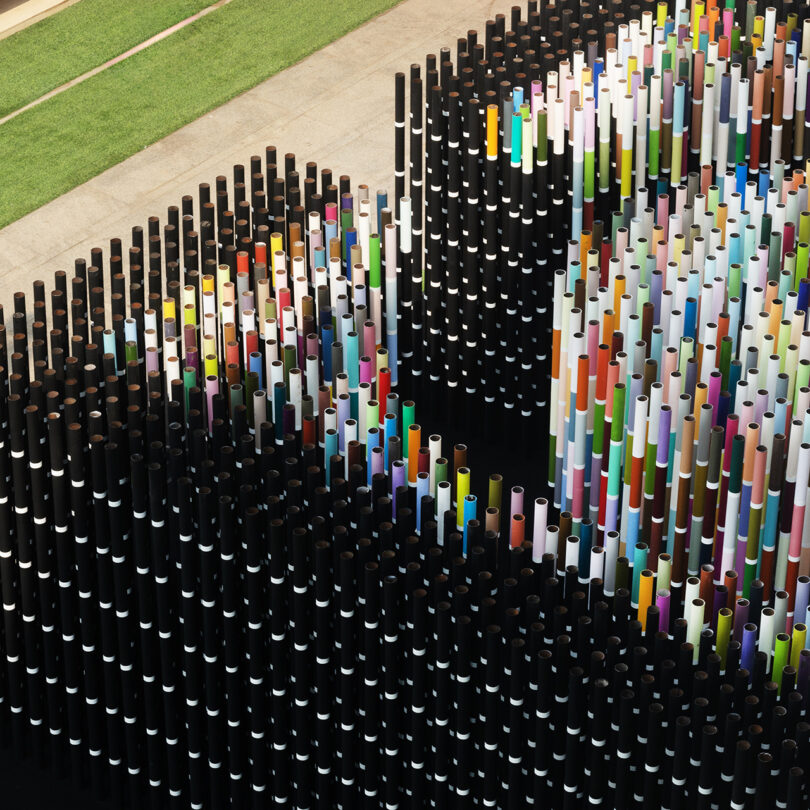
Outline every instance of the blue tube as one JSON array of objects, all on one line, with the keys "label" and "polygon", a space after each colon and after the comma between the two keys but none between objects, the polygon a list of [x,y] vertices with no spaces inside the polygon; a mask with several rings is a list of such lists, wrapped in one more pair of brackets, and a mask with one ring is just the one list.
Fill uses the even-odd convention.
[{"label": "blue tube", "polygon": [[465,497],[463,509],[463,517],[464,521],[463,530],[463,553],[465,557],[467,554],[467,546],[468,524],[470,520],[474,520],[476,517],[476,513],[477,499],[475,495],[469,495]]},{"label": "blue tube", "polygon": [[[416,530],[417,534],[421,534],[422,498],[430,495],[430,480],[428,475],[417,475],[416,486]],[[465,530],[466,532],[466,523]]]}]

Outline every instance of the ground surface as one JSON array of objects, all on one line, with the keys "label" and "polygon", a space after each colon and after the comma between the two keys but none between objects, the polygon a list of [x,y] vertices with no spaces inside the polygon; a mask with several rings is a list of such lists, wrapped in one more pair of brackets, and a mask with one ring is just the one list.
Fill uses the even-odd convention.
[{"label": "ground surface", "polygon": [[484,21],[496,12],[508,12],[509,4],[480,0],[405,0],[401,4],[275,76],[10,225],[0,231],[0,301],[33,278],[48,279],[56,269],[70,269],[76,256],[88,256],[90,247],[108,245],[111,237],[127,238],[132,226],[155,214],[165,221],[166,209],[187,193],[196,195],[199,182],[212,182],[217,174],[230,172],[233,163],[245,163],[272,142],[282,154],[293,150],[302,162],[313,160],[339,174],[350,174],[353,185],[368,183],[372,190],[385,186],[393,193],[393,74],[445,46],[455,49],[455,39],[472,27],[482,30]]}]

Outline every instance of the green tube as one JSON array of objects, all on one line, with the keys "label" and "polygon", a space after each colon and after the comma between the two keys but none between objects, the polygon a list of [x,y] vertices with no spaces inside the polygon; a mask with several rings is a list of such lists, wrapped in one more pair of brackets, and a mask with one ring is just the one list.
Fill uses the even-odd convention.
[{"label": "green tube", "polygon": [[719,187],[715,185],[711,185],[708,189],[707,202],[707,210],[712,211],[716,211],[719,203]]},{"label": "green tube", "polygon": [[782,235],[777,231],[771,231],[770,236],[768,271],[768,281],[778,281],[778,277],[780,269],[782,254]]},{"label": "green tube", "polygon": [[448,459],[440,458],[436,460],[435,471],[434,491],[433,495],[436,500],[436,509],[438,509],[438,499],[437,495],[438,491],[438,484],[448,480]]},{"label": "green tube", "polygon": [[493,474],[489,476],[488,495],[488,508],[496,508],[500,510],[502,501],[502,494],[503,478],[498,474]]},{"label": "green tube", "polygon": [[593,150],[585,152],[584,159],[584,194],[585,200],[595,198],[595,155]]},{"label": "green tube", "polygon": [[630,571],[628,557],[621,557],[617,558],[616,565],[615,584],[616,588],[628,588],[630,585]]},{"label": "green tube", "polygon": [[538,112],[537,117],[537,138],[536,161],[541,163],[547,160],[548,139],[547,132],[547,111],[543,110]]},{"label": "green tube", "polygon": [[246,375],[245,386],[245,393],[248,418],[248,423],[252,425],[254,424],[254,417],[253,408],[254,394],[258,389],[258,374],[255,372],[250,372]]},{"label": "green tube", "polygon": [[772,215],[766,211],[762,217],[759,224],[759,243],[761,244],[770,243],[770,236],[772,229]]},{"label": "green tube", "polygon": [[736,26],[732,28],[731,37],[731,49],[732,53],[739,51],[740,47],[740,29]]},{"label": "green tube", "polygon": [[757,13],[757,8],[756,4],[746,3],[745,41],[750,42],[754,31],[754,19]]},{"label": "green tube", "polygon": [[239,384],[234,384],[229,387],[229,396],[231,412],[232,414],[238,406],[243,404],[243,387]]},{"label": "green tube", "polygon": [[775,163],[773,166],[773,178],[771,181],[773,188],[781,189],[784,181],[784,163]]},{"label": "green tube", "polygon": [[664,70],[671,69],[672,65],[672,61],[675,57],[677,49],[677,34],[672,31],[667,37],[666,49],[662,55],[662,69]]},{"label": "green tube", "polygon": [[808,267],[810,267],[810,243],[802,241],[797,244],[796,269],[794,276],[794,283],[793,290],[798,291],[802,279],[808,277]]},{"label": "green tube", "polygon": [[671,556],[665,553],[659,554],[657,569],[657,573],[656,594],[662,590],[668,590],[671,582]]},{"label": "green tube", "polygon": [[779,694],[781,694],[781,687],[784,667],[787,665],[790,643],[790,637],[785,633],[780,633],[776,635],[775,643],[773,665],[771,680],[777,684]]},{"label": "green tube", "polygon": [[807,244],[810,243],[810,211],[802,211],[799,216],[798,235],[798,242]]},{"label": "green tube", "polygon": [[791,289],[793,280],[795,276],[796,262],[796,254],[792,252],[785,253],[783,269],[779,272],[779,284],[777,297],[784,302],[788,293]]},{"label": "green tube", "polygon": [[688,337],[681,338],[679,358],[679,367],[678,369],[682,376],[682,381],[685,381],[688,360],[693,356],[694,344],[692,338]]},{"label": "green tube", "polygon": [[270,319],[277,319],[276,299],[272,298],[267,298],[265,302],[265,318]]},{"label": "green tube", "polygon": [[782,359],[780,371],[784,371],[785,357],[786,359],[790,336],[790,330],[789,325],[785,327],[780,327],[778,334],[777,353]]},{"label": "green tube", "polygon": [[283,352],[282,359],[283,365],[284,383],[288,391],[289,389],[289,373],[291,369],[295,367],[296,361],[296,348],[293,346],[287,345],[283,347]]},{"label": "green tube", "polygon": [[125,344],[125,357],[126,363],[133,362],[137,362],[138,358],[137,341],[127,341]]},{"label": "green tube", "polygon": [[344,266],[348,263],[349,259],[346,254],[346,232],[348,228],[353,227],[353,212],[341,210],[340,214],[341,228],[341,253]]},{"label": "green tube", "polygon": [[614,211],[612,217],[611,228],[613,248],[615,258],[615,253],[617,241],[616,238],[617,230],[624,225],[623,217],[620,211]]},{"label": "green tube", "polygon": [[[413,401],[407,399],[402,406],[402,423],[401,436],[406,438],[411,425],[415,423],[415,405]],[[403,438],[402,444],[403,458],[408,459],[408,444],[407,439]]]},{"label": "green tube", "polygon": [[721,339],[720,348],[719,369],[722,376],[721,391],[728,391],[728,386],[730,370],[730,365],[732,357],[732,349],[733,341],[726,335],[722,341]]},{"label": "green tube", "polygon": [[614,387],[613,396],[613,416],[611,424],[611,437],[609,453],[608,482],[608,496],[618,497],[620,488],[621,479],[620,472],[624,422],[623,418],[626,393],[626,385],[617,383]]},{"label": "green tube", "polygon": [[742,265],[735,263],[729,266],[729,297],[740,297],[741,290]]},{"label": "green tube", "polygon": [[369,288],[378,290],[381,286],[381,257],[380,234],[371,234],[369,242]]},{"label": "green tube", "polygon": [[750,506],[750,513],[746,546],[744,574],[742,591],[745,598],[749,598],[751,584],[755,578],[759,553],[758,544],[760,532],[762,515],[762,506]]},{"label": "green tube", "polygon": [[379,403],[375,400],[370,400],[366,405],[366,425],[367,429],[374,427],[379,427]]},{"label": "green tube", "polygon": [[746,155],[746,133],[735,132],[735,163],[744,163]]},{"label": "green tube", "polygon": [[796,378],[794,387],[793,402],[795,409],[800,389],[809,385],[810,385],[810,362],[804,360],[800,360],[798,366],[796,373]]},{"label": "green tube", "polygon": [[183,369],[184,390],[186,413],[189,409],[189,395],[190,389],[196,385],[196,372],[194,368],[188,366]]},{"label": "green tube", "polygon": [[648,172],[651,177],[657,177],[659,173],[659,159],[660,137],[660,130],[651,130],[648,137],[649,149],[649,168]]},{"label": "green tube", "polygon": [[716,651],[721,659],[721,669],[725,670],[726,664],[728,647],[732,626],[733,613],[728,607],[719,610],[717,622]]}]

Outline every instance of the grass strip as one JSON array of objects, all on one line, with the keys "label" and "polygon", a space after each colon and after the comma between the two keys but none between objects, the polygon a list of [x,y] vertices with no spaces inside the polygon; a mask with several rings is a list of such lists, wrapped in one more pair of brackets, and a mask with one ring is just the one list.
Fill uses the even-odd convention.
[{"label": "grass strip", "polygon": [[399,0],[234,0],[163,40],[8,121],[0,127],[0,228],[78,185],[298,61],[395,4]]},{"label": "grass strip", "polygon": [[83,0],[0,41],[0,118],[15,111],[48,92],[100,65],[210,5],[215,0]]}]

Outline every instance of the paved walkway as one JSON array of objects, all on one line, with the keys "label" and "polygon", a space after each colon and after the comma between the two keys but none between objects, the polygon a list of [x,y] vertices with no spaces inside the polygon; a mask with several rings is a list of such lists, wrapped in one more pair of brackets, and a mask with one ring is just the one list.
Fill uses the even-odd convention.
[{"label": "paved walkway", "polygon": [[281,154],[292,150],[302,164],[310,159],[338,174],[350,174],[353,186],[367,182],[372,192],[383,187],[393,194],[393,102],[394,72],[407,71],[412,61],[424,65],[425,54],[446,45],[455,51],[456,38],[472,27],[482,32],[484,22],[498,12],[508,13],[511,3],[487,0],[405,0],[396,7],[220,107],[0,231],[0,301],[10,304],[12,292],[22,287],[29,292],[32,279],[42,278],[49,284],[55,269],[70,270],[77,256],[88,256],[92,246],[108,247],[110,238],[119,237],[128,244],[131,227],[155,214],[165,221],[167,206],[179,203],[183,193],[196,197],[199,182],[213,183],[217,174],[231,175],[233,163],[248,163],[251,155],[263,153],[265,145],[274,144]]},{"label": "paved walkway", "polygon": [[79,1],[77,0],[0,0],[0,39],[10,35],[40,20]]}]

